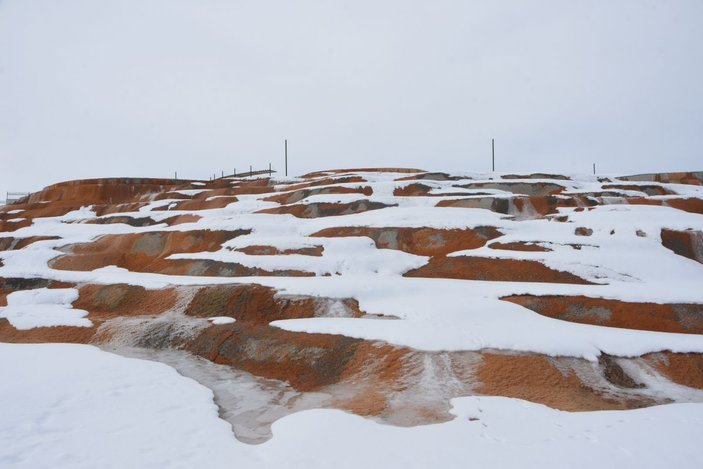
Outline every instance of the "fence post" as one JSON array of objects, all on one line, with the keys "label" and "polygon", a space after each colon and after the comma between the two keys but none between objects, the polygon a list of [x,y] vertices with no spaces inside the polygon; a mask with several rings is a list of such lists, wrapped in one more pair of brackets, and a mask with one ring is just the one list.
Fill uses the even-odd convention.
[{"label": "fence post", "polygon": [[285,175],[287,178],[288,174],[288,152],[287,139],[284,140],[285,156]]},{"label": "fence post", "polygon": [[495,149],[494,140],[492,137],[492,171],[495,172]]}]

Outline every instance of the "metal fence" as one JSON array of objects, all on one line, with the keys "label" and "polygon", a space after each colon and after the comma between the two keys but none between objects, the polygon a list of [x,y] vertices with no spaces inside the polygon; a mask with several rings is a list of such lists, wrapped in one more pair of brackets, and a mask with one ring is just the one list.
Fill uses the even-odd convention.
[{"label": "metal fence", "polygon": [[29,194],[28,192],[7,192],[6,195],[5,204],[7,205],[12,204],[30,195]]}]

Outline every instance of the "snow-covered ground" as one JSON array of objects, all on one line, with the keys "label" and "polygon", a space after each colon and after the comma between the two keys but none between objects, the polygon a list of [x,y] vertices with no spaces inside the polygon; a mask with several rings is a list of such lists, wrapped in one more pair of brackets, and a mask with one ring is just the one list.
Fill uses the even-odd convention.
[{"label": "snow-covered ground", "polygon": [[0,374],[5,378],[0,393],[0,468],[123,468],[127,467],[210,468],[281,468],[285,467],[326,468],[371,468],[394,467],[412,468],[521,467],[618,467],[622,468],[703,467],[703,455],[700,451],[700,430],[703,426],[703,404],[675,404],[637,410],[569,413],[514,399],[495,397],[466,397],[453,400],[454,420],[446,423],[408,428],[388,426],[336,410],[309,410],[283,418],[273,425],[274,439],[260,445],[248,445],[235,440],[227,423],[220,419],[210,391],[163,364],[113,355],[87,345],[48,344],[32,345],[0,344]]}]

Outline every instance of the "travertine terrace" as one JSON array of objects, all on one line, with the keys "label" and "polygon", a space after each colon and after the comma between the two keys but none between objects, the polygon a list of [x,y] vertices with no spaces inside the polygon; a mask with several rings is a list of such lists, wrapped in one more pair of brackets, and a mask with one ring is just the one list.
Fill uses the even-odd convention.
[{"label": "travertine terrace", "polygon": [[[475,395],[515,397],[570,411],[636,408],[671,402],[703,401],[703,172],[609,177],[538,174],[454,174],[397,168],[320,171],[297,178],[250,178],[203,181],[126,178],[74,181],[56,184],[0,210],[0,307],[0,342],[67,342],[93,344],[117,353],[164,361],[213,390],[222,415],[242,441],[259,442],[270,438],[270,424],[286,414],[314,407],[338,408],[396,425],[408,426],[449,420],[450,398]],[[249,382],[251,397],[234,399],[221,383],[229,379]],[[56,316],[48,317],[45,309],[33,316],[32,305],[56,304]]]}]

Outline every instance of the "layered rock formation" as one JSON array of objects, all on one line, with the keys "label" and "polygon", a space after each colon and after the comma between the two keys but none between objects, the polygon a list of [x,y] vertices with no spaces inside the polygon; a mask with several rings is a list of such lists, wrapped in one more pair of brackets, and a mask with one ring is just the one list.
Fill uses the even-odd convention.
[{"label": "layered rock formation", "polygon": [[[338,408],[404,426],[447,420],[451,397],[476,394],[518,397],[569,411],[631,408],[662,403],[703,400],[703,190],[700,173],[598,178],[543,174],[517,175],[431,173],[413,169],[326,170],[291,179],[248,178],[195,181],[126,178],[60,182],[0,211],[0,339],[6,342],[70,342],[94,344],[121,353],[165,361],[212,388],[223,412],[241,439],[255,442],[267,438],[270,423],[285,413],[316,406]],[[260,399],[233,403],[225,389],[212,381],[210,368],[235,371],[257,383]],[[46,308],[45,290],[75,292],[75,300],[58,309],[87,319],[90,325],[42,325],[56,307]]]}]

